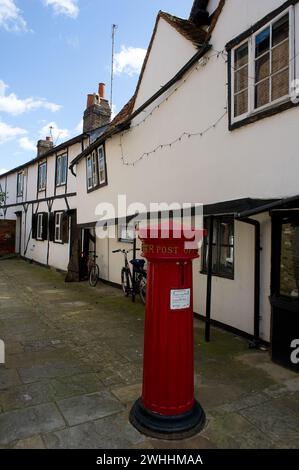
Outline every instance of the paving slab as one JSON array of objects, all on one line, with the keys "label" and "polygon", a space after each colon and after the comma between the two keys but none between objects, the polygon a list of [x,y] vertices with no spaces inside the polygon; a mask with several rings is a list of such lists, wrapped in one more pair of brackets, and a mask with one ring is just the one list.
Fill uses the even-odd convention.
[{"label": "paving slab", "polygon": [[63,361],[59,361],[51,363],[46,363],[34,365],[30,367],[24,368],[19,368],[19,373],[21,378],[24,383],[29,383],[41,380],[42,379],[48,379],[57,377],[61,377],[70,376],[82,372],[86,372],[86,369],[73,362],[68,362],[61,360]]},{"label": "paving slab", "polygon": [[65,427],[65,423],[56,406],[52,403],[51,403],[9,412],[0,414],[0,444],[8,444],[17,440],[33,436],[42,432],[46,432]]},{"label": "paving slab", "polygon": [[70,426],[98,419],[121,411],[123,408],[122,404],[108,391],[102,391],[94,394],[78,396],[58,401],[57,404],[63,415]]},{"label": "paving slab", "polygon": [[8,388],[9,389],[0,392],[0,403],[4,411],[7,411],[24,407],[28,407],[44,403],[50,402],[54,399],[55,395],[54,390],[50,383],[46,382],[37,382],[32,384],[26,385],[20,385]]},{"label": "paving slab", "polygon": [[135,401],[141,396],[142,388],[142,383],[138,383],[140,384],[131,385],[123,387],[114,388],[113,387],[112,392],[122,403],[126,404],[130,404]]},{"label": "paving slab", "polygon": [[35,436],[20,440],[15,443],[13,447],[15,449],[44,449],[46,448],[41,436],[37,435],[38,436]]},{"label": "paving slab", "polygon": [[16,370],[10,369],[6,369],[4,366],[0,365],[0,390],[4,390],[9,388],[20,383],[20,380]]}]

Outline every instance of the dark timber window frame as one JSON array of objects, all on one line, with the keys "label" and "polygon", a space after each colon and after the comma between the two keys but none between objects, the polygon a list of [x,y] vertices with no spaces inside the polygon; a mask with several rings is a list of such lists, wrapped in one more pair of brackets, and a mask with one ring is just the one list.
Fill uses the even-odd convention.
[{"label": "dark timber window frame", "polygon": [[[216,269],[213,265],[212,272],[212,276],[217,277],[225,278],[230,280],[234,280],[235,264],[235,221],[234,216],[213,216],[213,228],[214,226],[213,235],[213,262],[216,257]],[[232,272],[227,272],[221,268],[221,250],[224,248],[228,248],[232,249],[233,253],[232,260]],[[225,244],[221,243],[221,223],[230,223],[232,226],[233,240],[233,244]],[[202,267],[201,274],[208,274],[208,268],[207,264],[208,260],[208,253],[209,235],[206,237],[204,237],[202,249]],[[204,228],[207,229],[209,228],[209,217],[204,217]],[[214,236],[216,233],[216,239],[214,242]]]},{"label": "dark timber window frame", "polygon": [[[291,100],[291,84],[295,77],[295,61],[291,58],[295,56],[295,17],[294,6],[299,0],[287,0],[283,5],[267,15],[261,20],[227,44],[226,49],[228,52],[228,91],[229,113],[229,130],[232,130],[286,110],[299,105]],[[289,12],[289,94],[258,108],[254,108],[255,87],[255,62],[255,55],[252,54],[255,49],[255,37],[261,32],[267,28],[267,26],[274,23],[287,14]],[[246,43],[249,45],[248,88],[248,112],[234,118],[234,99],[235,95],[234,90],[235,73],[237,72],[234,67],[234,51]]]},{"label": "dark timber window frame", "polygon": [[[107,174],[107,170],[106,155],[105,146],[104,144],[93,150],[91,154],[86,157],[86,179],[87,191],[88,193],[108,185]],[[102,174],[104,174],[104,178],[101,177]]]}]

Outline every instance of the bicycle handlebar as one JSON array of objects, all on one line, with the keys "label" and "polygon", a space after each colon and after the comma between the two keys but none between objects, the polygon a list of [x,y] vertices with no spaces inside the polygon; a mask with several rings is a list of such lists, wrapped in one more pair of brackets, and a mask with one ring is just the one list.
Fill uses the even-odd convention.
[{"label": "bicycle handlebar", "polygon": [[[122,249],[124,250],[119,249],[117,250],[113,250],[112,253],[128,253],[134,251],[134,249],[126,250]],[[136,248],[136,251],[141,251],[141,249],[140,248]]]}]

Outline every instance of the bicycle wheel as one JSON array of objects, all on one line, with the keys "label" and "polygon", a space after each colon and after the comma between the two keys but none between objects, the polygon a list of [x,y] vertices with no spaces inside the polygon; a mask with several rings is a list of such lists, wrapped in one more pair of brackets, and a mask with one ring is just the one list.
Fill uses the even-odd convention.
[{"label": "bicycle wheel", "polygon": [[127,268],[123,268],[121,272],[121,281],[122,289],[124,293],[125,296],[128,297],[130,293],[130,282],[128,273],[126,269]]},{"label": "bicycle wheel", "polygon": [[142,277],[140,280],[139,285],[139,294],[142,301],[145,306],[146,303],[146,295],[147,281],[146,277]]},{"label": "bicycle wheel", "polygon": [[99,268],[96,264],[91,267],[89,277],[89,283],[91,287],[95,287],[97,284],[99,277]]}]

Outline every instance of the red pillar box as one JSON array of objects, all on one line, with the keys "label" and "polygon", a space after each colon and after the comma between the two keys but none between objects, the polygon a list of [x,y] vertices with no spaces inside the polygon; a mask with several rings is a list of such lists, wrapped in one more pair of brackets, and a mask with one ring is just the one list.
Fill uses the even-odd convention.
[{"label": "red pillar box", "polygon": [[148,261],[147,296],[144,345],[144,360],[142,397],[134,405],[130,414],[130,421],[137,429],[147,435],[169,439],[178,439],[188,437],[197,433],[203,428],[205,421],[205,414],[199,403],[194,399],[194,357],[192,283],[192,260],[199,257],[197,248],[186,248],[186,240],[190,241],[190,233],[186,236],[181,229],[171,229],[167,232],[160,226],[156,231],[156,236],[151,238],[149,229],[140,230],[139,236],[143,243],[143,255]]}]

